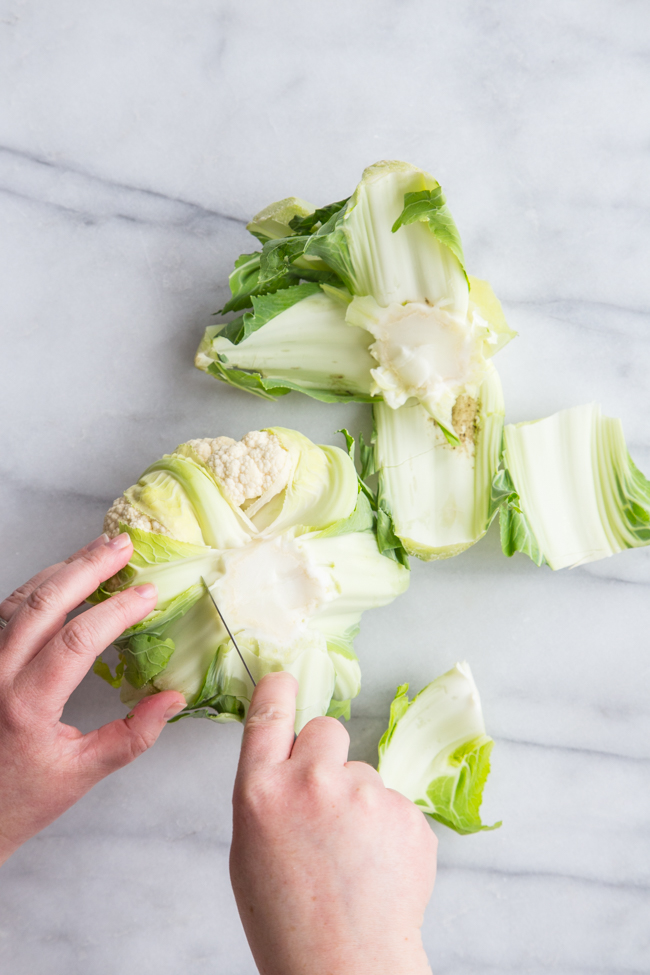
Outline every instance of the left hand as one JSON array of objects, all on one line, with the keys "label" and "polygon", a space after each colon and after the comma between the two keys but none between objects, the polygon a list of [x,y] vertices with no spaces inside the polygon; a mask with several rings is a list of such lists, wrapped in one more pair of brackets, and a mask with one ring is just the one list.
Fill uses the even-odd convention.
[{"label": "left hand", "polygon": [[0,635],[0,864],[24,842],[51,823],[105,776],[131,762],[155,742],[166,722],[185,706],[184,697],[170,690],[144,698],[127,718],[114,721],[85,735],[60,721],[64,706],[101,651],[130,626],[140,621],[155,607],[157,595],[153,585],[128,588],[66,623],[66,616],[99,586],[126,565],[133,551],[130,539],[126,533],[110,540],[104,534],[64,562],[45,569],[0,604],[0,616],[9,622]]}]

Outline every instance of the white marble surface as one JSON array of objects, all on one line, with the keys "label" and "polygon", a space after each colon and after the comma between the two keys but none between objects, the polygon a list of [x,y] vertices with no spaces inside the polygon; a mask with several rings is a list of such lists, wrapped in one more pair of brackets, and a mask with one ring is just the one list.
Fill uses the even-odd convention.
[{"label": "white marble surface", "polygon": [[[337,426],[368,426],[365,407],[330,408],[293,394],[271,406],[220,384],[192,368],[194,346],[224,296],[231,260],[248,245],[245,219],[268,201],[295,193],[320,204],[349,194],[363,166],[380,158],[407,158],[440,178],[462,234],[470,271],[491,280],[520,336],[499,357],[510,421],[529,419],[593,398],[624,421],[632,455],[649,472],[648,369],[650,365],[648,121],[650,8],[643,0],[542,1],[332,0],[326,4],[252,0],[0,0],[0,287],[2,319],[0,458],[1,592],[98,533],[105,508],[149,461],[186,438],[244,431],[272,423],[298,426],[315,439],[331,442]],[[504,559],[494,531],[480,545],[446,564],[415,564],[411,589],[399,602],[366,618],[358,645],[365,681],[350,727],[355,755],[372,759],[394,686],[408,679],[416,689],[461,658],[469,659],[482,693],[488,728],[497,741],[484,812],[505,822],[498,832],[464,839],[440,828],[440,873],[424,928],[434,972],[448,975],[639,974],[650,971],[650,551],[642,550],[569,572],[539,570],[522,556]],[[168,728],[153,751],[106,782],[11,859],[0,875],[0,968],[15,975],[111,975],[115,972],[250,975],[255,969],[239,925],[227,873],[231,791],[240,729],[189,721]],[[122,712],[115,693],[91,675],[70,701],[68,717],[86,729]]]}]

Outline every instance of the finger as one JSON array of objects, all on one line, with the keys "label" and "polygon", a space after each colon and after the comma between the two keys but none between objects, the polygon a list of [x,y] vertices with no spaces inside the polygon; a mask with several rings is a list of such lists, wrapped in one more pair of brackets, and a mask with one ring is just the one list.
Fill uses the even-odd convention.
[{"label": "finger", "polygon": [[38,586],[64,566],[85,553],[93,550],[106,542],[109,538],[105,533],[86,545],[65,560],[50,566],[40,571],[27,582],[20,586],[8,597],[0,603],[0,618],[8,621],[18,607]]},{"label": "finger", "polygon": [[383,785],[383,781],[375,768],[368,763],[361,761],[348,761],[344,764],[346,769],[357,777],[365,779],[370,782],[374,783],[378,785]]},{"label": "finger", "polygon": [[343,726],[337,719],[330,717],[315,717],[301,731],[295,742],[291,756],[291,760],[304,764],[325,764],[344,765],[347,761],[350,742],[349,734]]},{"label": "finger", "polygon": [[60,712],[70,695],[89,670],[97,656],[127,628],[142,620],[154,609],[157,599],[157,588],[150,583],[117,593],[104,602],[88,610],[66,624],[21,671],[14,680],[14,686],[24,699],[28,701],[34,697],[49,709]]},{"label": "finger", "polygon": [[79,743],[81,751],[80,758],[82,764],[93,780],[93,784],[112,772],[130,763],[155,743],[167,721],[177,714],[185,705],[185,700],[178,692],[166,691],[147,696],[141,700],[130,715],[123,719],[116,720],[84,736]]},{"label": "finger", "polygon": [[274,672],[263,677],[257,685],[252,698],[244,730],[238,770],[238,778],[255,768],[279,763],[289,758],[294,740],[294,728],[298,683],[292,675],[284,672]]},{"label": "finger", "polygon": [[68,613],[90,595],[99,585],[126,565],[132,553],[132,545],[128,534],[124,533],[67,563],[34,589],[16,610],[3,633],[3,666],[16,669],[26,664],[62,627]]}]

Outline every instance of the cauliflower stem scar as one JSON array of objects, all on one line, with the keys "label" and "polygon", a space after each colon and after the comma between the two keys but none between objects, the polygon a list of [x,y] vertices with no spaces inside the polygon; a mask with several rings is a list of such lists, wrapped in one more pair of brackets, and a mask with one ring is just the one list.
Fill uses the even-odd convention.
[{"label": "cauliflower stem scar", "polygon": [[489,370],[491,332],[488,324],[473,310],[465,320],[446,310],[445,300],[432,304],[424,302],[409,302],[381,307],[370,297],[354,298],[348,308],[346,319],[348,323],[366,329],[375,339],[368,349],[378,365],[370,371],[374,381],[370,391],[395,410],[414,397],[442,427],[458,435],[453,420],[454,405],[460,396],[477,397],[479,387]]}]

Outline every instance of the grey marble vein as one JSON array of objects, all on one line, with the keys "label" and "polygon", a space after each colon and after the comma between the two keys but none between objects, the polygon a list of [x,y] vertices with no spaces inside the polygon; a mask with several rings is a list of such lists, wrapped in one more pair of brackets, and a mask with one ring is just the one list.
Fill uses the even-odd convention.
[{"label": "grey marble vein", "polygon": [[68,162],[59,162],[8,146],[0,145],[0,192],[20,199],[53,207],[62,212],[77,216],[87,222],[110,219],[127,220],[143,224],[181,226],[196,226],[201,222],[219,220],[245,225],[246,220],[205,208],[194,202],[168,196],[151,189],[127,185],[89,173]]}]

